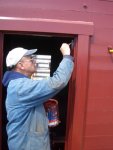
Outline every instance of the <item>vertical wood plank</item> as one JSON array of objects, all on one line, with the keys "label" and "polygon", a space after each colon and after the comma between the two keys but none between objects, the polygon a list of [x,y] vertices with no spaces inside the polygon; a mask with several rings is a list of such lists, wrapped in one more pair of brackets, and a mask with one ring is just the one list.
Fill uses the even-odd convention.
[{"label": "vertical wood plank", "polygon": [[89,55],[89,36],[85,35],[78,35],[78,45],[77,58],[76,75],[76,85],[75,90],[74,92],[76,93],[75,96],[74,110],[72,126],[72,131],[71,140],[72,140],[70,144],[70,149],[67,150],[75,150],[76,147],[76,150],[82,150],[83,146],[83,138],[85,127],[85,115],[86,111],[87,97],[88,77],[88,73]]},{"label": "vertical wood plank", "polygon": [[0,33],[0,150],[2,150],[2,76],[3,62],[3,35],[4,34]]},{"label": "vertical wood plank", "polygon": [[74,58],[74,68],[71,79],[70,80],[69,84],[68,97],[67,113],[67,118],[66,127],[66,131],[65,146],[65,150],[70,150],[70,147],[72,139],[71,140],[72,136],[72,122],[74,110],[74,109],[73,105],[74,107],[75,92],[75,86],[76,80],[75,82],[76,78],[76,68],[77,52],[77,45],[78,41],[76,36],[75,38],[77,40],[74,40],[75,44],[74,42],[74,49],[72,50],[71,51],[72,54],[71,54]]}]

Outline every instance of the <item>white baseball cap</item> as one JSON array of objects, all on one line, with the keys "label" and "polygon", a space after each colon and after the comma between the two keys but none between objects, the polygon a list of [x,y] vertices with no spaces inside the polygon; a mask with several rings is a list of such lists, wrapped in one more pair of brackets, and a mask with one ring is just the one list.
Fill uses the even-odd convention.
[{"label": "white baseball cap", "polygon": [[15,48],[10,51],[9,52],[6,58],[6,65],[7,67],[11,67],[15,65],[20,61],[23,56],[26,56],[34,54],[37,50],[38,49],[30,49],[30,50],[22,48],[23,47],[18,47],[16,48]]}]

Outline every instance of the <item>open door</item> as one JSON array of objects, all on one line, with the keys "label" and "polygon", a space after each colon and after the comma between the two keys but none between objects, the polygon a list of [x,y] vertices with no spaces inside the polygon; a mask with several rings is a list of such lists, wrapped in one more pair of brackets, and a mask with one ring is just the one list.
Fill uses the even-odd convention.
[{"label": "open door", "polygon": [[[14,34],[9,34],[5,33],[4,35],[4,39],[3,48],[4,49],[3,53],[4,55],[3,60],[3,64],[5,64],[5,59],[8,52],[10,50],[13,48],[18,47],[22,47],[30,49],[35,48],[39,49],[38,50],[37,54],[46,55],[51,55],[51,75],[52,75],[54,71],[55,71],[59,64],[62,59],[62,56],[60,50],[59,52],[60,47],[63,42],[69,43],[75,38],[71,35],[72,36],[67,35],[63,36],[61,35],[57,36],[49,35],[36,35]],[[72,104],[70,98],[69,98],[71,94],[68,94],[72,92],[71,88],[75,85],[73,83],[74,78],[72,78],[70,82],[71,82],[71,87],[69,84],[59,93],[53,98],[58,101],[59,105],[59,114],[60,121],[61,121],[59,125],[53,128],[50,128],[50,130],[51,146],[52,150],[63,150],[65,149],[66,133],[68,126],[67,114],[70,115],[66,112],[70,112],[71,110],[71,106]],[[2,115],[2,136],[3,134],[2,141],[2,148],[3,150],[7,150],[7,136],[5,128],[7,123],[5,107],[5,103],[6,91],[3,87],[2,103],[3,101],[2,108],[3,108]],[[2,65],[3,73],[7,70],[6,69],[5,65]],[[75,54],[72,49],[72,55],[76,55]]]}]

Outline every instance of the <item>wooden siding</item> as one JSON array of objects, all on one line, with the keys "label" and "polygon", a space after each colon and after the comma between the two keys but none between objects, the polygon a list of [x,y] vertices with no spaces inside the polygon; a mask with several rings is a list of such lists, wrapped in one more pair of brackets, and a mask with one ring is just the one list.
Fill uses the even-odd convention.
[{"label": "wooden siding", "polygon": [[[8,31],[19,31],[36,32],[40,33],[44,32],[49,33],[73,34],[82,35],[92,35],[89,40],[89,50],[88,57],[89,61],[88,68],[88,74],[87,85],[85,93],[79,92],[79,97],[83,97],[84,94],[87,98],[84,105],[85,106],[84,113],[84,118],[79,118],[80,114],[82,110],[77,108],[82,108],[82,103],[77,103],[82,101],[75,96],[75,103],[77,101],[74,106],[75,112],[73,116],[73,127],[74,131],[73,134],[71,133],[72,142],[68,143],[71,144],[67,146],[72,148],[67,150],[113,150],[113,87],[113,55],[108,53],[108,47],[109,45],[113,46],[113,1],[111,0],[59,0],[55,1],[51,0],[25,0],[21,1],[15,0],[0,0],[0,30],[5,32]],[[84,55],[85,50],[83,46],[80,52],[84,60],[85,53]],[[82,80],[78,80],[77,84],[78,83],[86,79],[83,76]],[[80,89],[86,88],[79,83]],[[81,77],[84,72],[80,71]],[[76,69],[81,69],[78,63],[78,68]],[[76,126],[78,122],[80,126]],[[79,123],[83,121],[82,124]],[[82,44],[82,40],[80,43]],[[83,128],[81,132],[81,128]],[[2,18],[7,17],[9,18]]]}]

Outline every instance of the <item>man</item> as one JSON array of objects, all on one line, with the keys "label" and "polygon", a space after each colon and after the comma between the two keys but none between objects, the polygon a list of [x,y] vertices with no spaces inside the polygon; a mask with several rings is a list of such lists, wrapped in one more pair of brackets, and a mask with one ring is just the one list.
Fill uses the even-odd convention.
[{"label": "man", "polygon": [[48,121],[43,104],[46,101],[51,98],[64,88],[67,84],[71,76],[73,69],[74,65],[73,63],[73,59],[70,55],[70,49],[68,44],[64,43],[63,43],[60,49],[63,56],[63,58],[57,69],[54,73],[53,76],[48,78],[48,79],[39,80],[34,80],[30,79],[31,75],[36,71],[36,67],[35,62],[31,56],[36,52],[36,49],[32,50],[28,50],[23,48],[17,48],[10,50],[6,58],[6,64],[8,68],[12,71],[6,71],[3,78],[3,83],[7,88],[6,106],[8,122],[7,127],[8,140],[8,144],[9,150],[50,150],[50,146],[48,128]]}]

